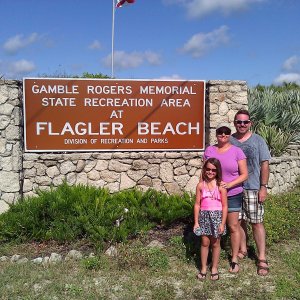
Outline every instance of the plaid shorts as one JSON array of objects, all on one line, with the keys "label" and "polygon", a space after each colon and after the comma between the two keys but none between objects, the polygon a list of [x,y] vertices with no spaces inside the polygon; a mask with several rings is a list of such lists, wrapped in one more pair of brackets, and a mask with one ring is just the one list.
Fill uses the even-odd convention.
[{"label": "plaid shorts", "polygon": [[264,208],[263,204],[258,201],[258,191],[254,190],[244,190],[242,208],[239,215],[239,219],[242,219],[247,221],[251,223],[262,223],[263,221],[264,212]]}]

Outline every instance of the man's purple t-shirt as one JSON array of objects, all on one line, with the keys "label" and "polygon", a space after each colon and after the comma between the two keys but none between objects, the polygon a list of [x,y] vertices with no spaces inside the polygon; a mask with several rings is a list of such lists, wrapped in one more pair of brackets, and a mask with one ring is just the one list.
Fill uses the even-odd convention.
[{"label": "man's purple t-shirt", "polygon": [[[245,159],[247,158],[244,153],[239,147],[232,145],[226,152],[222,153],[217,153],[217,146],[213,145],[207,147],[204,153],[204,160],[207,160],[209,158],[216,158],[220,161],[222,169],[222,180],[225,182],[230,182],[234,180],[239,176],[238,161]],[[228,189],[228,196],[237,195],[243,191],[242,183],[232,188]]]}]

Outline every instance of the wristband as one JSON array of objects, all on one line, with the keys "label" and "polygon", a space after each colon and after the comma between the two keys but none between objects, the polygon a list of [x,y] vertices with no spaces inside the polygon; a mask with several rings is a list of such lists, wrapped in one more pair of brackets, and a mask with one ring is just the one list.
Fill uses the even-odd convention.
[{"label": "wristband", "polygon": [[268,188],[270,187],[266,184],[260,184],[261,188],[262,186]]}]

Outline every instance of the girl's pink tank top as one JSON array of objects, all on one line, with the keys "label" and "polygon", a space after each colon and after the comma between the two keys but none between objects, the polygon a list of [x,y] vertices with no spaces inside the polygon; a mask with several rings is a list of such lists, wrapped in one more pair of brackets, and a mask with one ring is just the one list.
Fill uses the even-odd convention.
[{"label": "girl's pink tank top", "polygon": [[206,211],[222,210],[222,205],[220,192],[218,187],[217,185],[213,191],[209,191],[206,182],[203,182],[202,187],[201,209],[201,210]]}]

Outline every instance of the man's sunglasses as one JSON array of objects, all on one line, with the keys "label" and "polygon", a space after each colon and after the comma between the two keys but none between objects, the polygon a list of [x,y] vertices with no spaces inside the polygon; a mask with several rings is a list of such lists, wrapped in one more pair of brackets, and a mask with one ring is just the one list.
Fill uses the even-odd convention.
[{"label": "man's sunglasses", "polygon": [[246,121],[240,120],[235,120],[235,123],[239,125],[243,125],[241,124],[246,125],[247,125],[252,121],[248,120],[244,120]]},{"label": "man's sunglasses", "polygon": [[231,130],[228,128],[220,128],[216,130],[216,134],[219,135],[224,135],[222,134],[229,135],[231,134]]},{"label": "man's sunglasses", "polygon": [[205,171],[210,171],[214,173],[218,172],[217,171],[217,169],[215,168],[211,169],[213,168],[205,168]]}]

